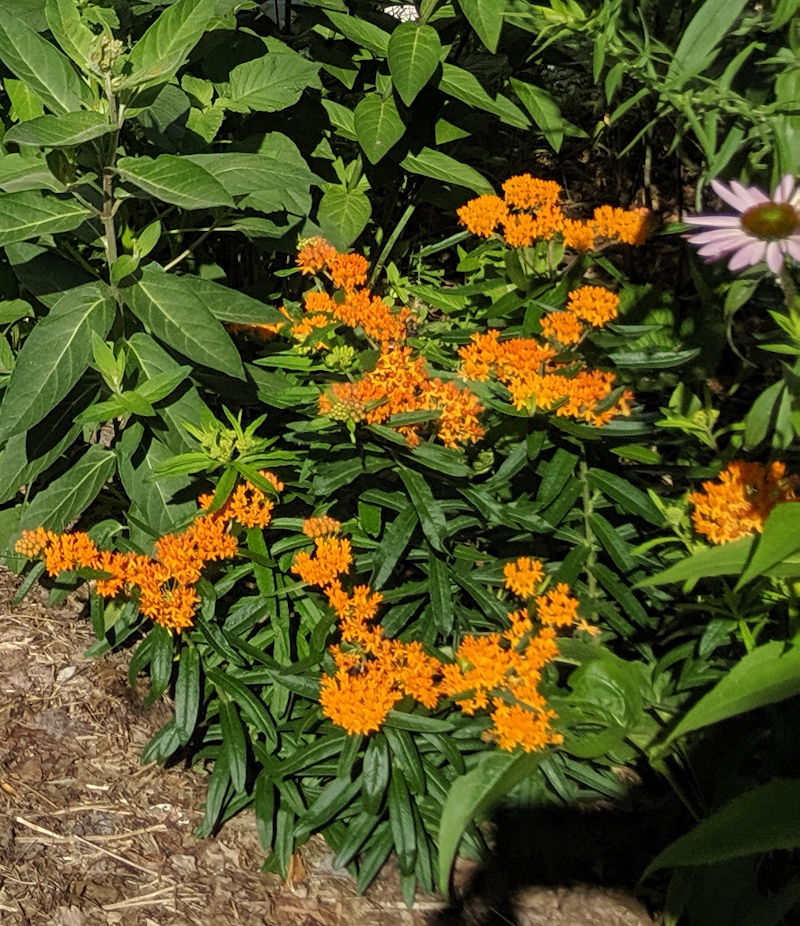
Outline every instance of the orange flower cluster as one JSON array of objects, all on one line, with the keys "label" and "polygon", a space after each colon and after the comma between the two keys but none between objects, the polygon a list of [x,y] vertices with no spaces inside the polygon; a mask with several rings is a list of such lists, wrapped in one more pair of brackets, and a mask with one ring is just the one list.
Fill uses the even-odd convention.
[{"label": "orange flower cluster", "polygon": [[[556,349],[531,338],[516,337],[500,342],[498,329],[472,335],[471,343],[459,351],[463,375],[468,379],[487,381],[492,375],[509,390],[514,408],[521,409],[549,411],[559,417],[569,417],[600,426],[612,420],[619,414],[629,415],[632,395],[626,391],[610,407],[605,407],[615,387],[614,374],[588,370],[575,364],[556,361]],[[595,295],[582,308],[580,300],[576,298],[580,311],[600,317],[606,306],[604,299]],[[585,287],[585,289],[606,291],[596,287]],[[551,313],[555,315],[570,313]]]},{"label": "orange flower cluster", "polygon": [[341,522],[328,516],[321,516],[323,517],[309,518],[304,521],[302,530],[305,535],[312,538],[320,537],[329,534],[337,534],[341,529]]},{"label": "orange flower cluster", "polygon": [[[322,677],[319,700],[324,714],[352,735],[378,731],[392,708],[407,696],[434,710],[442,698],[454,699],[466,714],[489,709],[494,723],[489,735],[503,749],[537,750],[561,742],[561,736],[551,728],[556,714],[548,708],[539,688],[544,667],[557,656],[556,628],[577,625],[577,602],[563,583],[536,598],[538,633],[526,607],[509,614],[510,628],[503,633],[464,637],[458,649],[455,663],[445,663],[426,653],[420,643],[387,639],[379,624],[374,623],[383,596],[362,584],[349,592],[343,587],[338,567],[313,573],[307,566],[313,560],[308,553],[299,553],[293,568],[309,583],[321,586],[338,619],[343,644],[330,649],[336,666],[334,674]],[[544,578],[543,564],[526,556],[505,565],[506,586],[523,597],[531,597]],[[595,630],[581,621],[581,629]],[[318,558],[320,540],[315,540]]]},{"label": "orange flower cluster", "polygon": [[[237,539],[230,533],[230,524],[234,520],[245,526],[267,526],[272,506],[260,490],[247,483],[237,487],[226,504],[219,511],[199,516],[184,532],[162,536],[155,544],[155,556],[101,551],[87,534],[79,532],[59,535],[41,528],[23,532],[14,549],[30,558],[43,557],[48,574],[55,576],[62,572],[85,568],[108,574],[96,581],[96,592],[103,597],[113,598],[121,593],[136,598],[140,613],[171,631],[180,632],[193,624],[194,612],[199,599],[194,587],[207,563],[232,558],[238,551]],[[282,489],[282,483],[270,473],[262,472],[263,476]],[[208,508],[212,496],[201,496],[200,508]]]},{"label": "orange flower cluster", "polygon": [[702,482],[702,490],[689,495],[688,500],[694,507],[692,518],[696,531],[705,536],[714,544],[722,544],[762,530],[767,517],[777,504],[798,501],[796,491],[800,481],[800,477],[796,475],[787,476],[785,463],[777,461],[765,465],[738,460],[730,463],[720,474],[717,481]]},{"label": "orange flower cluster", "polygon": [[579,220],[567,218],[560,204],[561,188],[555,181],[544,181],[527,173],[507,179],[503,185],[504,197],[484,195],[470,201],[457,210],[459,220],[471,233],[489,239],[500,227],[505,242],[512,247],[528,247],[539,241],[546,241],[561,235],[566,246],[576,250],[586,251],[595,249],[610,241],[640,246],[649,232],[650,214],[646,209],[625,210],[617,207],[602,206],[594,210],[593,219]]},{"label": "orange flower cluster", "polygon": [[[445,446],[454,447],[479,440],[485,434],[479,423],[479,417],[483,410],[475,395],[468,389],[453,382],[430,377],[426,371],[424,358],[413,359],[411,347],[396,347],[381,353],[374,369],[355,382],[335,383],[319,397],[319,414],[338,420],[376,424],[385,423],[391,416],[405,412],[424,411],[439,412],[434,425],[436,434]],[[397,428],[413,447],[419,445],[422,423]]]}]

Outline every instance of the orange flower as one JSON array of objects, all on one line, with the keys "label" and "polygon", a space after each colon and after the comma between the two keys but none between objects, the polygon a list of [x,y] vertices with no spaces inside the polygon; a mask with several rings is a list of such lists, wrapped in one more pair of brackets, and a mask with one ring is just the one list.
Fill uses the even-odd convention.
[{"label": "orange flower", "polygon": [[558,183],[532,177],[529,173],[508,178],[502,185],[505,200],[508,205],[520,208],[537,210],[544,206],[558,204],[561,192],[561,188]]},{"label": "orange flower", "polygon": [[302,529],[303,533],[310,538],[314,538],[330,534],[338,534],[342,526],[340,521],[327,516],[305,519]]},{"label": "orange flower", "polygon": [[551,729],[551,722],[556,716],[552,710],[533,711],[519,705],[505,703],[501,698],[494,698],[493,703],[491,737],[501,749],[510,751],[520,746],[527,752],[542,750],[549,745],[557,745],[563,742],[563,737]]},{"label": "orange flower", "polygon": [[616,318],[620,301],[618,296],[605,288],[597,286],[584,286],[571,292],[568,298],[567,310],[580,319],[592,325],[599,327],[608,323]]},{"label": "orange flower", "polygon": [[596,235],[610,239],[616,239],[623,243],[637,246],[643,244],[648,234],[651,214],[647,208],[628,210],[607,205],[594,209],[594,222]]},{"label": "orange flower", "polygon": [[505,577],[505,587],[521,598],[529,598],[537,588],[544,576],[543,564],[539,561],[529,557],[520,557],[516,560],[505,564],[503,572]]},{"label": "orange flower", "polygon": [[569,586],[565,583],[559,583],[556,587],[535,599],[539,621],[546,626],[561,627],[566,627],[574,625],[578,619],[577,614],[578,600],[571,595]]},{"label": "orange flower", "polygon": [[291,571],[300,576],[301,580],[306,584],[324,586],[330,584],[341,574],[347,572],[352,562],[352,556],[350,540],[333,537],[319,537],[314,540],[316,549],[313,556],[304,551],[297,554]]},{"label": "orange flower", "polygon": [[347,291],[351,291],[366,282],[368,266],[366,259],[362,255],[355,253],[349,254],[337,254],[328,260],[328,268],[334,285]]},{"label": "orange flower", "polygon": [[581,341],[586,329],[579,319],[573,313],[562,311],[548,313],[541,319],[542,335],[561,345],[572,345],[577,344]]},{"label": "orange flower", "polygon": [[525,213],[508,215],[502,222],[503,234],[506,244],[512,247],[529,247],[538,238],[536,222],[532,215]]},{"label": "orange flower", "polygon": [[324,268],[328,262],[337,254],[336,249],[332,246],[322,237],[313,237],[305,242],[298,252],[296,260],[302,274],[314,274]]},{"label": "orange flower", "polygon": [[702,482],[702,490],[689,495],[688,500],[694,507],[692,518],[697,532],[705,536],[714,544],[723,544],[754,532],[761,532],[768,516],[777,504],[797,501],[796,491],[800,478],[795,475],[787,476],[785,462],[774,461],[766,466],[737,460],[730,463],[718,476],[718,481]]},{"label": "orange flower", "polygon": [[565,219],[562,230],[565,247],[580,251],[589,251],[593,249],[595,245],[595,236],[594,227],[585,222],[579,220]]},{"label": "orange flower", "polygon": [[507,206],[499,197],[492,195],[484,195],[470,201],[457,210],[460,223],[466,226],[470,232],[484,238],[490,238],[497,226],[504,221],[508,214]]},{"label": "orange flower", "polygon": [[389,712],[402,697],[402,692],[397,689],[394,671],[381,661],[360,662],[348,669],[340,668],[334,676],[326,676],[321,679],[319,702],[325,715],[351,735],[364,735],[378,731],[384,722]]}]

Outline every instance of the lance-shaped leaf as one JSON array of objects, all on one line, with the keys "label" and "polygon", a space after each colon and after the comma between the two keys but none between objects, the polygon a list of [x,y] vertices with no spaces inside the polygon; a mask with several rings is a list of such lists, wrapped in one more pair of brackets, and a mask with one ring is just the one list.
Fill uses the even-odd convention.
[{"label": "lance-shaped leaf", "polygon": [[191,360],[210,368],[243,380],[244,372],[237,349],[220,322],[216,319],[208,306],[199,300],[194,288],[187,278],[165,273],[153,265],[144,268],[139,279],[122,290],[123,296],[129,307],[153,334]]},{"label": "lance-shaped leaf", "polygon": [[396,27],[392,33],[388,45],[388,64],[394,86],[405,104],[410,106],[418,94],[428,82],[438,66],[442,49],[438,34],[433,27],[409,22],[405,22]]},{"label": "lance-shaped leaf", "polygon": [[80,78],[67,58],[25,22],[0,4],[0,59],[54,114],[79,111],[92,105],[93,95],[90,89]]},{"label": "lance-shaped leaf", "polygon": [[116,169],[121,179],[130,182],[145,192],[166,202],[188,209],[202,209],[220,206],[233,206],[233,201],[222,184],[201,166],[186,158],[175,155],[163,154],[154,159],[143,157],[124,157],[117,162]]},{"label": "lance-shaped leaf", "polygon": [[505,0],[458,0],[458,3],[467,19],[484,44],[491,53],[495,54],[501,31],[506,4]]},{"label": "lance-shaped leaf", "polygon": [[494,187],[477,171],[471,167],[441,152],[431,148],[424,148],[415,154],[410,154],[401,162],[401,166],[410,172],[467,188],[477,193],[491,195],[494,191]]},{"label": "lance-shaped leaf", "polygon": [[63,531],[74,517],[82,513],[96,498],[103,486],[114,473],[116,466],[116,455],[105,447],[97,444],[91,445],[79,461],[69,470],[38,493],[23,514],[20,524],[22,530],[41,527],[58,532]]},{"label": "lance-shaped leaf", "polygon": [[27,242],[20,242],[5,247],[6,255],[20,283],[48,308],[52,308],[67,291],[94,281],[93,277],[79,265],[70,261],[53,248],[46,248]]},{"label": "lance-shaped leaf", "polygon": [[90,283],[65,293],[53,307],[47,316],[36,324],[22,346],[3,401],[0,419],[0,441],[30,428],[47,415],[71,390],[87,367],[92,355],[91,347],[92,331],[105,340],[114,318],[115,304],[107,287],[99,283]]},{"label": "lance-shaped leaf", "polygon": [[191,290],[198,303],[205,305],[218,320],[236,324],[272,324],[286,322],[286,317],[274,307],[229,287],[195,276],[188,275],[180,278],[186,287]]},{"label": "lance-shaped leaf", "polygon": [[78,12],[78,7],[74,0],[46,0],[45,11],[46,20],[51,33],[60,47],[82,70],[95,72],[99,70],[97,63],[92,61],[92,52],[99,47],[99,40],[83,22]]},{"label": "lance-shaped leaf", "polygon": [[132,72],[118,83],[120,88],[141,87],[165,81],[173,76],[204,33],[215,12],[218,0],[179,0],[161,14],[132,49],[129,59]]},{"label": "lance-shaped leaf", "polygon": [[0,190],[7,193],[35,190],[46,190],[59,193],[65,191],[66,187],[54,176],[43,158],[24,156],[17,153],[0,156]]},{"label": "lance-shaped leaf", "polygon": [[64,147],[73,146],[109,133],[115,129],[106,116],[97,113],[85,111],[68,113],[61,115],[45,115],[13,126],[5,135],[4,142],[12,142],[21,146],[44,147]]},{"label": "lance-shaped leaf", "polygon": [[73,230],[93,215],[87,208],[73,198],[64,198],[40,193],[34,190],[19,191],[0,195],[0,246],[6,245],[44,235]]},{"label": "lance-shaped leaf", "polygon": [[393,98],[384,99],[375,92],[364,97],[357,106],[354,113],[354,127],[359,143],[371,163],[377,163],[402,137],[406,129]]}]

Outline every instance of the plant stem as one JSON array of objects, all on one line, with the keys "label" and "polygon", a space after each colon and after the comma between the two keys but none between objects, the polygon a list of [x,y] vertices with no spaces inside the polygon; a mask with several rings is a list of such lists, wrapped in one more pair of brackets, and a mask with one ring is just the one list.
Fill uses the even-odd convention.
[{"label": "plant stem", "polygon": [[[587,578],[587,590],[593,603],[596,599],[598,588],[597,580],[594,574],[594,568],[597,562],[597,547],[596,538],[590,522],[590,518],[594,511],[594,501],[588,481],[588,468],[584,458],[579,464],[579,475],[582,485],[583,513],[585,542],[588,548],[588,554],[585,567]],[[595,622],[599,615],[594,608],[589,619]]]},{"label": "plant stem", "polygon": [[108,114],[110,123],[117,125],[115,131],[111,134],[106,162],[102,171],[103,208],[101,218],[105,232],[107,265],[110,270],[118,255],[115,224],[116,207],[114,198],[113,183],[113,174],[120,129],[119,120],[121,115],[117,107],[117,100],[111,85],[111,75],[106,73],[106,92],[109,108]]}]

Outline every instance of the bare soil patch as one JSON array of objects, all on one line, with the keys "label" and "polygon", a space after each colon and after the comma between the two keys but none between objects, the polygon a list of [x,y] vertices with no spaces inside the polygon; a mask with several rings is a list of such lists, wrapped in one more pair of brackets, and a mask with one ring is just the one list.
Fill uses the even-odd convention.
[{"label": "bare soil patch", "polygon": [[206,780],[200,771],[139,764],[140,749],[172,713],[167,702],[143,711],[145,681],[130,689],[126,680],[128,654],[118,653],[90,661],[82,655],[94,639],[80,600],[73,599],[56,609],[46,607],[46,592],[35,589],[17,609],[9,606],[19,580],[0,569],[0,925],[5,926],[297,926],[509,926],[650,926],[653,922],[641,904],[627,894],[584,885],[514,891],[482,884],[474,869],[463,868],[463,904],[448,909],[441,898],[420,898],[410,911],[402,902],[393,865],[388,864],[366,896],[357,896],[348,873],[331,869],[332,857],[321,840],[313,840],[297,854],[294,875],[289,883],[259,871],[264,858],[251,815],[243,814],[226,825],[216,838],[199,840],[193,834],[201,819]]}]

